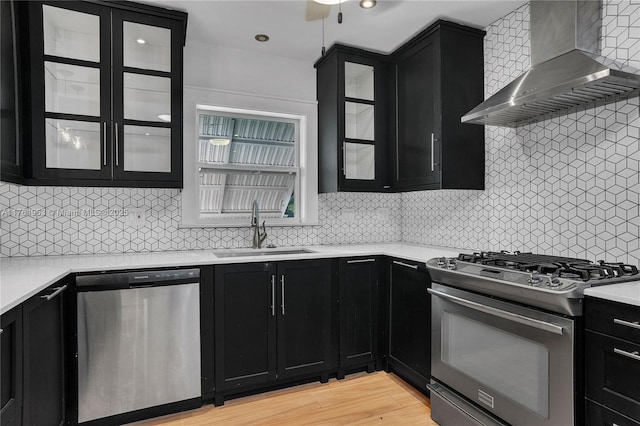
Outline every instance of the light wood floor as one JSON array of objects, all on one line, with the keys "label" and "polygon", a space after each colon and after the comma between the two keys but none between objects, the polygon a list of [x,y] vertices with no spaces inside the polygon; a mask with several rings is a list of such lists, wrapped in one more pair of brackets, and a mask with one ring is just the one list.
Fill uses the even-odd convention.
[{"label": "light wood floor", "polygon": [[342,380],[331,379],[326,385],[317,382],[256,395],[226,401],[224,406],[216,407],[208,405],[199,409],[137,423],[137,425],[190,426],[219,425],[367,425],[373,424],[388,425],[414,425],[437,426],[430,418],[430,406],[428,398],[417,391],[395,375],[382,372],[368,373],[358,373],[347,376]]}]

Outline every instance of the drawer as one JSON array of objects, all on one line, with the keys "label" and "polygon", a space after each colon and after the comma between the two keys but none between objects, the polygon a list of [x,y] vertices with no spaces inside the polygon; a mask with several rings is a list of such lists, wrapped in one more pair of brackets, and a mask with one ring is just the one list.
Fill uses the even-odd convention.
[{"label": "drawer", "polygon": [[587,297],[585,304],[585,323],[587,329],[596,331],[633,342],[640,344],[640,307],[595,298]]},{"label": "drawer", "polygon": [[586,349],[586,366],[585,371],[586,397],[635,420],[640,422],[640,365],[640,345],[587,330],[585,339]]},{"label": "drawer", "polygon": [[586,399],[586,403],[585,422],[587,426],[640,426],[640,422],[637,422],[619,413],[590,400]]}]

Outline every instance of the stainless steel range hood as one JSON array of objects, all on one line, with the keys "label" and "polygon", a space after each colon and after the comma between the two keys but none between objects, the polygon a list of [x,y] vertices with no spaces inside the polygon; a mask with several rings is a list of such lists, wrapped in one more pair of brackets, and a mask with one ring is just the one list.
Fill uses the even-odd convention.
[{"label": "stainless steel range hood", "polygon": [[531,69],[512,82],[462,117],[461,122],[468,123],[513,127],[566,114],[571,107],[590,104],[603,104],[638,95],[640,87],[640,72],[600,56],[599,44],[601,28],[601,0],[541,0],[531,0],[530,5],[531,39]]}]

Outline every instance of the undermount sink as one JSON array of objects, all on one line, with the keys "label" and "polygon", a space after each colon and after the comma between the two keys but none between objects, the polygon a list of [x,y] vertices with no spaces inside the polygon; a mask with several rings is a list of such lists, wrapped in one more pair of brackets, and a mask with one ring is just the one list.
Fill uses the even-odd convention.
[{"label": "undermount sink", "polygon": [[305,254],[314,253],[314,251],[306,249],[273,249],[259,250],[249,249],[251,250],[235,251],[232,250],[228,251],[218,251],[214,252],[214,255],[219,258],[234,257],[264,256],[272,256],[298,254]]}]

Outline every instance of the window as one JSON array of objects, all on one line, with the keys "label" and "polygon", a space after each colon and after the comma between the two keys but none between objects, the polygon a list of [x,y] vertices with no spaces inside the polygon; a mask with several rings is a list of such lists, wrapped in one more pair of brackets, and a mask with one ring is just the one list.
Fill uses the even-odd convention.
[{"label": "window", "polygon": [[[301,225],[317,217],[317,192],[309,195],[309,184],[317,185],[317,176],[309,180],[308,153],[306,116],[300,115],[200,105],[195,106],[195,123],[193,137],[187,139],[189,132],[185,132],[185,145],[190,144],[189,149],[185,149],[185,188],[183,194],[183,226],[249,226],[254,199],[258,203],[261,222],[266,221],[266,226],[281,225]],[[310,213],[308,198],[315,195],[315,215]]]},{"label": "window", "polygon": [[298,150],[299,131],[294,120],[260,118],[231,114],[223,114],[201,108],[198,112],[199,129],[198,142],[198,165],[199,172],[200,216],[224,219],[245,218],[251,213],[253,200],[257,200],[261,219],[295,218],[295,195],[299,187]]}]

